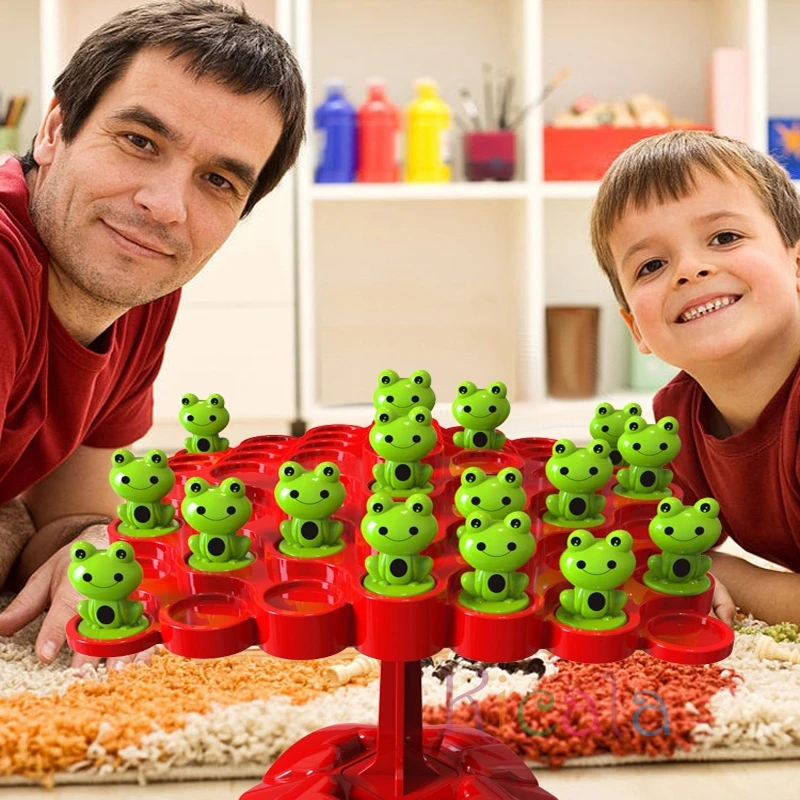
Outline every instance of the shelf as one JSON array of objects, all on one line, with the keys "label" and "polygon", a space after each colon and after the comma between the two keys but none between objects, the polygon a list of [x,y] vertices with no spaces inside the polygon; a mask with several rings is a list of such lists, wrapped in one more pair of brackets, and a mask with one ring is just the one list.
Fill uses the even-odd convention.
[{"label": "shelf", "polygon": [[550,181],[541,183],[541,190],[543,198],[568,199],[592,199],[595,197],[600,184],[600,181]]},{"label": "shelf", "polygon": [[451,200],[512,200],[527,199],[530,191],[527,183],[521,182],[456,182],[423,184],[412,183],[314,184],[311,189],[311,198],[316,201],[356,201]]}]

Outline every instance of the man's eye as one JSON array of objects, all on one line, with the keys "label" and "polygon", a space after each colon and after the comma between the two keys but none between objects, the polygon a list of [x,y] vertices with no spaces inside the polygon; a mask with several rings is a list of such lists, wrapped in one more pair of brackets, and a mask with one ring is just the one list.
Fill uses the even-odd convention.
[{"label": "man's eye", "polygon": [[735,242],[742,238],[740,235],[731,231],[723,231],[714,236],[710,244],[725,245],[730,244]]},{"label": "man's eye", "polygon": [[154,148],[152,141],[146,137],[135,133],[124,134],[125,136],[136,148],[144,150],[149,148],[152,149]]},{"label": "man's eye", "polygon": [[218,188],[225,189],[232,189],[234,188],[230,181],[219,175],[214,173],[210,173],[207,177],[209,182],[213,185]]},{"label": "man's eye", "polygon": [[659,259],[654,259],[644,263],[637,274],[637,277],[644,277],[653,273],[662,268],[666,261]]}]

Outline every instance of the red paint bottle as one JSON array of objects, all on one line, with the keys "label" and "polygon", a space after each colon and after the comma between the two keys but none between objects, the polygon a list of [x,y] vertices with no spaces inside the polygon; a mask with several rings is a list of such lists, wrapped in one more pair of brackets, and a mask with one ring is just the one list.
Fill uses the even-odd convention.
[{"label": "red paint bottle", "polygon": [[387,99],[385,83],[378,80],[373,80],[368,83],[367,98],[357,111],[357,182],[396,182],[399,178],[399,159],[400,111]]}]

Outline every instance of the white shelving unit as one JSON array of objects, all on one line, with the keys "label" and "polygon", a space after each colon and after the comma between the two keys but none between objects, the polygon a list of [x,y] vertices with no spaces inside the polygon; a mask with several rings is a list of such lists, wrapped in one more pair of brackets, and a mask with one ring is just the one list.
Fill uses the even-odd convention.
[{"label": "white shelving unit", "polygon": [[[157,437],[181,435],[174,422],[175,398],[185,391],[224,391],[242,436],[281,428],[298,415],[312,425],[338,421],[367,422],[376,373],[388,366],[405,373],[424,366],[431,371],[441,403],[436,415],[447,425],[450,400],[459,381],[505,380],[513,396],[511,434],[559,435],[586,421],[598,399],[649,403],[650,395],[627,391],[627,334],[589,246],[588,221],[597,182],[545,182],[542,178],[542,127],[547,118],[585,92],[601,98],[623,98],[643,90],[664,99],[675,114],[706,120],[706,66],[713,47],[741,47],[750,53],[750,142],[764,150],[768,115],[800,115],[794,67],[800,0],[247,0],[249,11],[277,26],[294,44],[309,84],[309,137],[296,170],[271,197],[263,201],[199,278],[187,287],[179,320],[156,391]],[[518,173],[513,183],[461,183],[460,146],[455,146],[454,183],[434,185],[314,185],[313,108],[321,101],[326,78],[343,77],[352,102],[361,103],[368,77],[384,77],[393,101],[404,107],[411,98],[413,81],[424,74],[437,79],[442,97],[458,111],[458,89],[468,86],[482,107],[484,62],[516,78],[515,99],[518,109],[538,95],[545,81],[566,66],[571,75],[542,107],[530,113],[518,134]],[[0,90],[29,93],[33,101],[20,131],[23,143],[33,137],[55,76],[85,33],[134,0],[0,0]],[[566,304],[601,306],[598,397],[563,403],[547,397],[545,382],[545,307]]]},{"label": "white shelving unit", "polygon": [[[652,394],[627,390],[628,336],[605,278],[597,268],[590,248],[588,222],[597,182],[544,182],[542,128],[546,119],[584,93],[619,100],[643,90],[665,100],[674,114],[706,122],[706,69],[714,47],[742,47],[750,53],[751,142],[763,149],[766,144],[766,116],[774,103],[766,74],[781,69],[770,52],[773,37],[781,36],[783,69],[791,70],[793,33],[800,28],[799,0],[436,0],[297,0],[295,25],[296,47],[310,87],[309,132],[313,127],[312,109],[322,101],[326,79],[343,78],[351,102],[362,103],[367,79],[377,74],[386,79],[391,100],[404,107],[411,98],[413,80],[425,74],[438,80],[441,96],[459,112],[458,89],[467,85],[482,106],[482,64],[516,75],[516,101],[520,108],[538,95],[545,81],[567,66],[572,74],[542,107],[530,113],[519,134],[520,167],[515,182],[507,184],[461,184],[460,165],[455,163],[455,182],[448,185],[313,185],[313,137],[298,166],[298,260],[301,416],[311,425],[340,421],[367,422],[376,373],[388,366],[402,373],[423,367],[431,371],[441,403],[436,416],[449,423],[449,404],[459,380],[503,380],[510,386],[515,433],[567,430],[580,414],[581,431],[600,398],[622,403],[634,399],[649,407]],[[545,308],[550,305],[595,305],[601,308],[598,394],[587,401],[561,402],[548,398],[545,383]],[[800,103],[787,72],[779,98],[799,112]],[[780,32],[772,32],[771,17],[779,19]]]}]

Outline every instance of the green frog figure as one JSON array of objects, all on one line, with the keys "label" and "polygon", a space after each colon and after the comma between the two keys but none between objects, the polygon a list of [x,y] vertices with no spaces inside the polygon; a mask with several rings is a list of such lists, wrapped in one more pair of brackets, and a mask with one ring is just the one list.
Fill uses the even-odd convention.
[{"label": "green frog figure", "polygon": [[373,469],[374,483],[371,488],[373,492],[387,492],[396,497],[404,497],[421,492],[428,493],[433,489],[430,480],[433,469],[431,465],[421,463],[421,459],[429,454],[437,443],[437,434],[432,425],[431,411],[423,406],[416,406],[406,413],[396,412],[390,408],[382,407],[376,411],[374,423],[369,432],[369,440],[373,449],[384,461],[376,464]]},{"label": "green frog figure", "polygon": [[501,382],[490,383],[485,389],[480,389],[472,382],[466,381],[459,385],[456,398],[452,405],[452,412],[456,421],[464,429],[455,433],[453,439],[456,446],[465,449],[502,449],[506,441],[505,435],[495,428],[507,420],[510,413],[510,404],[507,398],[507,386]]},{"label": "green frog figure", "polygon": [[545,522],[554,526],[574,528],[578,526],[585,528],[595,527],[606,522],[602,512],[606,498],[596,493],[611,478],[613,467],[609,454],[611,445],[600,439],[591,441],[586,447],[579,448],[569,439],[560,439],[553,445],[552,454],[545,467],[547,477],[558,492],[546,497],[547,512],[542,516]]},{"label": "green frog figure", "polygon": [[414,596],[428,591],[434,587],[435,581],[430,572],[433,566],[433,558],[419,554],[434,541],[438,527],[436,519],[432,516],[433,504],[426,494],[414,493],[403,502],[395,502],[389,494],[380,492],[371,496],[367,502],[367,512],[361,523],[361,531],[365,541],[379,554],[367,556],[365,563],[367,574],[363,581],[364,588],[376,594],[395,597]]},{"label": "green frog figure", "polygon": [[672,492],[669,487],[674,473],[665,467],[679,452],[681,444],[678,434],[678,422],[674,417],[666,416],[649,426],[642,417],[632,417],[625,424],[623,432],[618,441],[618,447],[623,459],[629,466],[618,471],[617,476],[618,485],[614,486],[614,492],[625,497],[650,500],[671,496]]},{"label": "green frog figure", "polygon": [[340,480],[339,468],[333,462],[322,462],[313,469],[307,471],[298,463],[289,460],[281,465],[278,472],[279,479],[274,490],[275,500],[283,512],[289,515],[290,519],[281,521],[279,528],[283,539],[279,544],[280,551],[287,555],[303,558],[311,558],[331,555],[343,549],[345,545],[340,538],[344,527],[341,521],[331,519],[332,515],[338,511],[345,499],[345,490]]},{"label": "green frog figure", "polygon": [[664,593],[685,596],[692,596],[701,594],[710,588],[711,582],[707,574],[712,564],[711,557],[702,554],[715,545],[722,532],[722,525],[718,518],[720,507],[714,498],[702,498],[692,506],[685,506],[677,498],[669,497],[658,502],[657,513],[650,523],[649,530],[651,539],[663,552],[649,556],[643,580],[648,587]]},{"label": "green frog figure", "polygon": [[192,554],[188,560],[189,566],[200,571],[215,572],[227,572],[248,566],[253,560],[253,555],[250,551],[251,538],[236,532],[251,518],[252,506],[245,492],[246,486],[239,478],[229,477],[217,486],[210,485],[204,478],[193,478],[187,481],[185,488],[186,495],[181,505],[181,513],[185,522],[198,532],[188,537],[188,544]]},{"label": "green frog figure", "polygon": [[136,458],[127,448],[113,451],[109,481],[115,492],[126,501],[116,506],[120,522],[117,528],[121,534],[128,536],[150,537],[168,534],[178,529],[179,523],[174,519],[175,507],[162,501],[175,485],[175,476],[163,451],[156,449],[150,450],[145,456]]},{"label": "green frog figure", "polygon": [[218,436],[229,422],[230,416],[225,407],[223,396],[214,393],[204,400],[200,400],[195,394],[187,393],[181,399],[181,408],[179,414],[179,419],[182,426],[191,436],[184,441],[184,447],[188,453],[206,453],[223,451],[229,447],[229,439]]},{"label": "green frog figure", "polygon": [[604,402],[598,405],[595,410],[595,415],[589,426],[589,433],[592,438],[606,441],[611,448],[609,454],[614,468],[625,464],[617,447],[618,439],[623,432],[626,421],[632,416],[642,416],[642,409],[637,403],[628,403],[622,410],[615,409],[610,403]]},{"label": "green frog figure", "polygon": [[[523,477],[521,472],[515,468],[504,468],[495,475],[488,475],[480,467],[469,467],[461,475],[461,483],[455,494],[455,505],[458,512],[465,519],[472,513],[479,510],[489,514],[494,521],[501,521],[511,512],[523,510],[527,503],[527,497],[522,487]],[[464,531],[464,525],[456,530],[459,537]]]},{"label": "green frog figure", "polygon": [[406,413],[415,406],[421,405],[432,411],[436,400],[435,394],[431,386],[432,379],[430,374],[424,370],[415,371],[407,378],[401,378],[394,370],[385,370],[378,375],[377,387],[373,395],[373,403],[376,410],[386,405],[397,413]]},{"label": "green frog figure", "polygon": [[473,570],[463,573],[461,577],[462,590],[458,597],[459,603],[472,610],[498,614],[521,611],[529,605],[530,600],[525,590],[529,582],[529,575],[516,571],[528,562],[535,550],[535,541],[531,532],[531,519],[525,512],[515,511],[508,514],[500,521],[496,521],[487,513],[481,510],[470,513],[459,537],[459,553]]},{"label": "green frog figure", "polygon": [[117,542],[110,544],[107,550],[99,550],[91,543],[84,541],[75,541],[70,548],[70,563],[68,567],[68,578],[77,592],[87,598],[78,602],[77,611],[81,618],[78,628],[80,634],[89,638],[105,640],[124,638],[138,634],[148,627],[149,621],[143,614],[143,603],[128,599],[129,595],[137,589],[142,580],[144,570],[136,560],[132,546],[126,542]]},{"label": "green frog figure", "polygon": [[569,626],[586,630],[611,630],[622,626],[628,621],[624,609],[628,595],[617,588],[626,582],[634,572],[636,564],[635,555],[632,551],[633,539],[627,531],[617,530],[611,532],[603,539],[596,539],[589,531],[578,529],[569,534],[566,549],[560,557],[559,566],[563,576],[574,588],[561,591],[556,616],[559,621]]}]

